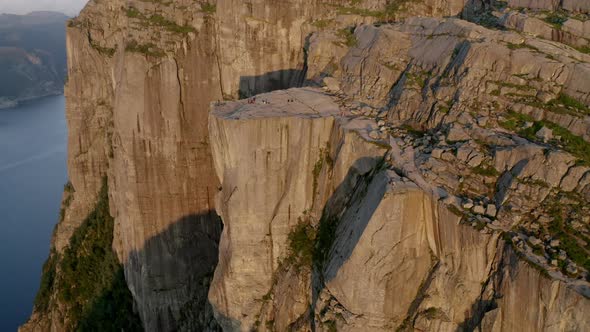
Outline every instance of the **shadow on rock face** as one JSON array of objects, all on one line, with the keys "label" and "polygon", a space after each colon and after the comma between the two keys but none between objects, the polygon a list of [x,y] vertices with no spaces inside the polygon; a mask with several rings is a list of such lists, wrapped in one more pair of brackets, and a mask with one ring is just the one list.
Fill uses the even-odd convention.
[{"label": "shadow on rock face", "polygon": [[[319,227],[319,235],[317,239],[315,261],[322,266],[322,279],[328,281],[335,277],[341,265],[340,264],[348,259],[352,253],[372,216],[385,193],[385,186],[377,187],[373,193],[368,192],[370,184],[377,173],[379,172],[382,159],[381,157],[364,157],[355,161],[348,171],[347,175],[328,200],[323,210],[322,218]],[[368,204],[362,217],[354,220],[354,226],[358,231],[352,238],[348,239],[349,243],[348,250],[338,254],[342,257],[332,269],[326,270],[326,264],[329,263],[332,248],[337,238],[337,228],[341,226],[340,220],[345,213],[356,204],[363,201],[368,194],[375,196],[368,200]]]},{"label": "shadow on rock face", "polygon": [[304,69],[290,69],[274,71],[265,73],[265,74],[253,76],[241,76],[239,84],[239,98],[244,99],[262,93],[302,86],[304,82],[307,69],[303,68]]},{"label": "shadow on rock face", "polygon": [[221,219],[212,209],[203,213],[185,216],[172,224],[163,232],[147,241],[141,251],[131,253],[125,267],[127,282],[136,302],[139,303],[139,312],[146,329],[162,331],[218,331],[207,296],[210,284],[218,259],[218,245],[222,228]]},{"label": "shadow on rock face", "polygon": [[[341,266],[337,264],[328,271],[326,271],[326,265],[330,262],[332,248],[337,238],[337,230],[340,225],[340,218],[347,210],[353,206],[354,202],[361,201],[367,193],[370,184],[378,170],[383,158],[379,157],[364,157],[355,161],[348,171],[343,181],[341,182],[327,201],[322,214],[315,246],[314,260],[317,265],[313,270],[312,280],[314,281],[313,290],[312,309],[316,306],[320,292],[324,289],[326,282],[334,278]],[[378,205],[381,199],[375,199],[364,218],[357,220],[358,226],[362,229],[358,234],[362,234]],[[354,242],[350,244],[351,251],[346,253],[347,257],[351,254],[360,237],[355,237]],[[375,193],[382,197],[384,192]]]},{"label": "shadow on rock face", "polygon": [[139,317],[133,311],[133,302],[126,285],[122,266],[119,266],[115,272],[111,286],[104,290],[92,304],[89,311],[82,317],[78,323],[77,329],[81,331],[108,331],[114,327],[118,327],[125,331],[143,331]]}]

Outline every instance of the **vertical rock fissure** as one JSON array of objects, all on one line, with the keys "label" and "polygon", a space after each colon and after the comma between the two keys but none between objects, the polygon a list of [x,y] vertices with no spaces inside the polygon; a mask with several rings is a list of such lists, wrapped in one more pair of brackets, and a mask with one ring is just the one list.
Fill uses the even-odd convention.
[{"label": "vertical rock fissure", "polygon": [[431,252],[431,257],[435,258],[429,271],[426,277],[422,282],[419,287],[416,295],[410,305],[407,312],[406,317],[403,321],[401,325],[397,329],[397,331],[409,331],[413,329],[414,325],[419,313],[418,310],[420,306],[426,297],[426,293],[428,290],[433,280],[440,265],[440,260],[435,256]]},{"label": "vertical rock fissure", "polygon": [[[497,237],[495,245],[495,250],[489,272],[485,281],[482,283],[480,295],[473,304],[471,312],[472,316],[466,318],[464,322],[460,326],[467,330],[475,330],[476,327],[480,327],[486,313],[496,308],[497,307],[496,298],[496,286],[501,284],[501,279],[503,272],[503,266],[502,262],[504,258],[504,241],[501,237]],[[486,292],[491,282],[491,292],[488,299],[485,299]]]}]

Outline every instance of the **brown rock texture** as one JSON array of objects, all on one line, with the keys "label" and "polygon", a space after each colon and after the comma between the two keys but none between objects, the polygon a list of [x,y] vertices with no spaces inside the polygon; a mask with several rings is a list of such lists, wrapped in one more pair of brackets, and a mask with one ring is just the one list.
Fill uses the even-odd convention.
[{"label": "brown rock texture", "polygon": [[[542,146],[543,140],[513,128],[503,121],[521,114],[530,121],[549,125],[565,115],[586,123],[585,106],[567,113],[550,103],[532,103],[526,94],[538,99],[541,91],[555,95],[576,92],[576,98],[588,104],[588,85],[575,72],[587,70],[587,57],[564,46],[510,32],[492,31],[464,21],[422,18],[391,26],[357,26],[354,46],[329,49],[338,37],[325,31],[311,39],[308,61],[310,79],[325,84],[323,96],[314,90],[285,90],[257,96],[254,104],[244,101],[223,103],[213,108],[210,122],[215,162],[222,186],[217,206],[227,227],[222,235],[221,258],[209,296],[219,322],[225,330],[282,330],[287,326],[298,329],[383,331],[407,329],[450,331],[479,328],[485,331],[530,330],[585,330],[590,323],[583,313],[587,312],[589,289],[586,277],[573,275],[551,266],[547,257],[558,252],[547,245],[535,250],[520,239],[535,243],[536,236],[551,240],[556,234],[537,224],[550,217],[544,206],[570,190],[585,196],[587,183],[574,184],[588,169],[574,162],[582,157],[563,145]],[[316,154],[316,167],[311,157],[288,157],[301,151],[293,146],[307,146],[316,139],[320,142],[302,150]],[[346,178],[331,176],[335,164],[350,168]],[[320,198],[322,214],[309,201],[317,198],[316,183],[327,198]],[[292,139],[289,129],[304,125],[309,133]],[[382,149],[370,154],[370,145],[390,150],[383,165]],[[298,222],[285,210],[285,206],[297,207]],[[588,127],[576,129],[579,139],[587,139]],[[313,248],[312,262],[307,261],[305,241]],[[353,136],[360,140],[354,148],[348,147],[353,141],[342,139]],[[281,311],[285,302],[293,303],[290,313]],[[359,158],[345,156],[352,151],[364,151]],[[519,302],[526,297],[535,304],[532,308]],[[294,179],[307,190],[295,189],[290,182]],[[284,176],[288,170],[300,170],[301,175]],[[418,134],[402,129],[404,124],[413,126]],[[270,228],[262,238],[256,227]],[[257,214],[263,206],[272,208],[265,214]],[[576,204],[586,204],[588,196],[583,197]],[[257,246],[250,252],[237,249]],[[530,80],[538,76],[539,86]],[[549,73],[555,67],[560,74]]]},{"label": "brown rock texture", "polygon": [[[563,211],[585,237],[587,220],[573,208],[590,201],[590,177],[583,146],[590,141],[590,125],[587,106],[590,102],[590,57],[559,43],[509,31],[492,30],[458,19],[413,17],[458,15],[473,1],[405,1],[394,7],[385,1],[218,1],[206,4],[193,1],[94,0],[68,26],[69,81],[66,88],[69,135],[69,173],[73,191],[64,195],[64,216],[53,235],[52,255],[59,255],[96,201],[103,177],[108,177],[111,213],[115,220],[113,247],[121,263],[145,331],[204,330],[372,330],[413,329],[451,331],[461,329],[507,330],[532,325],[539,330],[588,330],[587,268],[548,244],[559,235],[549,232],[547,218],[555,201],[567,194],[573,210]],[[54,293],[50,312],[36,312],[22,330],[62,331],[68,314]],[[522,294],[538,305],[525,315],[516,309]],[[543,126],[558,138],[545,142],[534,137]],[[523,5],[542,8],[554,4],[531,2]],[[527,245],[542,237],[542,248]],[[254,103],[236,98],[257,96]],[[550,267],[554,258],[562,267]],[[306,84],[314,87],[287,89]]]}]

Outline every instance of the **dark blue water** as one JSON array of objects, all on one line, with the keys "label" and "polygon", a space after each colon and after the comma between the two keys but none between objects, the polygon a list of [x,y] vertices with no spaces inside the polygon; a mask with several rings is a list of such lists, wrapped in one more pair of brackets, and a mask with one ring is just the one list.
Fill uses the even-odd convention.
[{"label": "dark blue water", "polygon": [[51,233],[58,219],[63,186],[67,180],[66,169],[66,140],[67,134],[64,113],[64,96],[56,96],[33,101],[12,109],[0,110],[0,281],[0,331],[13,331],[28,318],[31,312],[35,295],[39,285],[42,266],[48,255]]}]

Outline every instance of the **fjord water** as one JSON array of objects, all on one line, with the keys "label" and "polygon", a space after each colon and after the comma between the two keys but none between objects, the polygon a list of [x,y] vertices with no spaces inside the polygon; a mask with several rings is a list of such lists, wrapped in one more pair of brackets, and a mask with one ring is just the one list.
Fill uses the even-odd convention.
[{"label": "fjord water", "polygon": [[0,110],[0,266],[0,331],[16,331],[17,327],[25,321],[31,313],[34,299],[40,280],[42,265],[47,257],[51,234],[58,219],[63,186],[67,180],[66,167],[66,143],[67,133],[64,112],[64,96],[55,96],[32,101],[15,108]]}]

